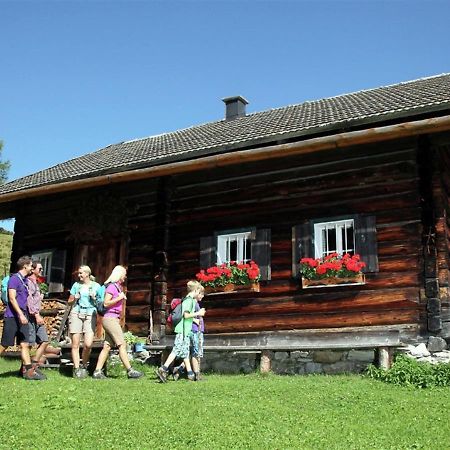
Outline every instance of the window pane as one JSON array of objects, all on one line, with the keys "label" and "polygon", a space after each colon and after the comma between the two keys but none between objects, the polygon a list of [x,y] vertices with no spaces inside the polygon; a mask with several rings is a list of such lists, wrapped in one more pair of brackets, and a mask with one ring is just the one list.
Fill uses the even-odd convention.
[{"label": "window pane", "polygon": [[336,229],[334,228],[330,229],[328,229],[328,233],[327,250],[327,255],[336,251]]},{"label": "window pane", "polygon": [[347,246],[346,251],[349,253],[353,253],[354,251],[354,233],[353,226],[349,226],[351,227],[346,228],[346,232]]},{"label": "window pane", "polygon": [[236,261],[237,259],[237,241],[235,240],[230,240],[230,244],[229,255],[228,261]]}]

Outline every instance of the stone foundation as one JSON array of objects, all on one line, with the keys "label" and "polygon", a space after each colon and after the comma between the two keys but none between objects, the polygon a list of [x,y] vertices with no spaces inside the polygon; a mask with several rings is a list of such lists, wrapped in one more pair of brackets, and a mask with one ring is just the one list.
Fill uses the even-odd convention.
[{"label": "stone foundation", "polygon": [[[375,350],[325,350],[303,351],[270,351],[262,356],[260,352],[220,352],[214,353],[206,352],[202,362],[202,371],[229,374],[248,373],[259,371],[261,366],[261,358],[263,358],[263,366],[270,369],[275,374],[308,374],[321,373],[328,374],[351,373],[359,373],[365,370],[367,366],[375,362]],[[267,366],[267,356],[271,363]]]}]

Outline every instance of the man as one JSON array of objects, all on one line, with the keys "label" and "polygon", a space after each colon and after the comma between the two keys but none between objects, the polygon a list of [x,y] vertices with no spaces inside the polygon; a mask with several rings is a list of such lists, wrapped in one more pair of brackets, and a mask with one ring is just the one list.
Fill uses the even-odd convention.
[{"label": "man", "polygon": [[48,337],[44,323],[43,317],[40,314],[41,305],[43,297],[43,294],[41,294],[38,281],[38,277],[42,276],[43,267],[40,261],[34,260],[32,262],[32,272],[28,279],[28,285],[29,293],[27,306],[28,306],[30,330],[30,337],[29,341],[32,345],[36,344],[38,345],[35,356],[35,359],[32,364],[36,371],[40,372],[39,367],[39,362],[42,356],[43,356],[48,345]]},{"label": "man", "polygon": [[1,341],[1,345],[5,347],[13,346],[16,340],[21,349],[22,369],[22,375],[25,380],[41,380],[46,379],[44,375],[36,370],[31,363],[30,350],[30,332],[29,315],[27,307],[27,302],[29,293],[27,277],[32,273],[32,259],[28,256],[21,256],[17,262],[18,273],[12,274],[8,283],[8,304],[5,311],[4,318],[4,327]]}]

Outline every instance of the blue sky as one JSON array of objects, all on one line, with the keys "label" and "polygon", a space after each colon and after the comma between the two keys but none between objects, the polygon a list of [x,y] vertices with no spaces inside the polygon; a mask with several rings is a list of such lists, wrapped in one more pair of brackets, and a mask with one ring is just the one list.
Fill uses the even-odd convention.
[{"label": "blue sky", "polygon": [[15,179],[114,143],[157,134],[221,119],[224,114],[223,96],[242,95],[249,100],[248,113],[442,73],[450,71],[450,1],[363,1],[268,1],[259,0],[111,1],[48,1],[0,0],[0,138],[4,143],[3,157],[11,161],[10,179]]}]

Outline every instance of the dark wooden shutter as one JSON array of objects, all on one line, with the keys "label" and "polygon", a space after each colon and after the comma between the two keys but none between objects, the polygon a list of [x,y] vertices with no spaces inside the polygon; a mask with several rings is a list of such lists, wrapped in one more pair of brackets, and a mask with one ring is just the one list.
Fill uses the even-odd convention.
[{"label": "dark wooden shutter", "polygon": [[205,269],[217,263],[217,254],[216,256],[217,248],[217,239],[214,235],[200,238],[200,269]]},{"label": "dark wooden shutter", "polygon": [[255,238],[251,243],[251,249],[252,259],[259,265],[260,269],[261,276],[261,280],[271,280],[271,229],[256,229]]},{"label": "dark wooden shutter", "polygon": [[379,268],[378,263],[377,236],[376,235],[376,216],[358,215],[355,218],[355,240],[356,252],[360,255],[362,260],[366,263],[366,267],[363,270],[363,272],[378,272]]},{"label": "dark wooden shutter", "polygon": [[292,227],[292,275],[295,279],[299,277],[299,271],[300,267],[299,260],[304,257],[314,257],[313,239],[312,235],[311,226],[311,222],[308,221],[302,224],[298,225]]}]

